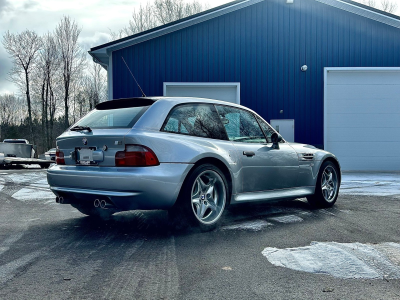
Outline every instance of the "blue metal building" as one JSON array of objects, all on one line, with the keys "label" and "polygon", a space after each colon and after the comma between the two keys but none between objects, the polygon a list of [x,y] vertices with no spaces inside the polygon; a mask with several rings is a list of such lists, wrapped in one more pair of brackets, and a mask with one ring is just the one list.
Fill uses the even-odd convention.
[{"label": "blue metal building", "polygon": [[[240,83],[240,103],[256,111],[268,121],[272,119],[295,119],[295,141],[324,148],[324,74],[327,67],[400,67],[400,18],[352,1],[338,0],[239,0],[210,10],[194,16],[129,37],[92,48],[90,52],[96,62],[100,63],[108,70],[109,96],[114,99],[141,95],[121,57],[123,57],[138,80],[147,96],[159,96],[165,93],[164,82],[172,82],[231,82]],[[308,66],[306,71],[300,70],[303,65]]]}]

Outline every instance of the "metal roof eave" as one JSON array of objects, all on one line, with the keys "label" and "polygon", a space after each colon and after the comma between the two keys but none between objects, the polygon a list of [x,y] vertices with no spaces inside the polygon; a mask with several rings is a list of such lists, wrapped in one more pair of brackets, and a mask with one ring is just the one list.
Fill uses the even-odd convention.
[{"label": "metal roof eave", "polygon": [[[88,52],[93,58],[95,62],[99,63],[104,67],[108,66],[110,53],[114,51],[134,45],[191,26],[223,15],[255,4],[266,0],[238,0],[192,16],[143,32],[114,41],[92,48]],[[314,0],[330,6],[362,16],[400,29],[400,17],[378,10],[350,0]]]},{"label": "metal roof eave", "polygon": [[242,0],[240,1],[235,1],[204,12],[181,20],[155,28],[132,36],[121,39],[120,42],[116,41],[92,48],[88,53],[96,60],[107,65],[109,60],[105,61],[105,57],[110,55],[111,52],[137,44],[185,28],[229,13],[255,4],[266,0]]},{"label": "metal roof eave", "polygon": [[371,7],[369,7],[360,3],[349,0],[315,0],[315,1],[340,9],[361,16],[377,21],[396,28],[400,28],[400,17],[392,14],[387,13]]}]

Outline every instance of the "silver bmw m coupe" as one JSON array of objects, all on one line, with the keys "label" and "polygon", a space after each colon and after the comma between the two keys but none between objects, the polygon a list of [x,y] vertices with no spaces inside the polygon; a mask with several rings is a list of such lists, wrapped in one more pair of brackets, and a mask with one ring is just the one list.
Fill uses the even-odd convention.
[{"label": "silver bmw m coupe", "polygon": [[91,216],[106,216],[121,211],[163,209],[168,210],[172,219],[185,219],[191,224],[205,230],[214,229],[229,204],[306,197],[313,207],[331,207],[337,199],[341,180],[340,164],[333,154],[308,145],[288,142],[254,111],[240,105],[215,100],[195,98],[158,97],[154,98],[133,98],[108,101],[98,104],[95,109],[57,138],[56,164],[47,171],[48,181],[58,203],[71,205],[84,214]]}]

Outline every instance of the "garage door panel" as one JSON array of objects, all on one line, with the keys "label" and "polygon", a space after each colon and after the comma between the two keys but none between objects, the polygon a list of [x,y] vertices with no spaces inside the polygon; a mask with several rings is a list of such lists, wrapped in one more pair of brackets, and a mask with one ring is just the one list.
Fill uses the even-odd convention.
[{"label": "garage door panel", "polygon": [[326,72],[324,112],[324,148],[336,155],[341,163],[343,170],[359,170],[400,171],[400,68],[387,68],[380,70],[363,68],[348,70],[337,68]]},{"label": "garage door panel", "polygon": [[400,170],[400,158],[377,157],[373,158],[367,157],[338,157],[341,165],[342,170],[353,171],[357,171],[361,170],[366,171],[383,171],[381,170],[390,171],[396,171]]},{"label": "garage door panel", "polygon": [[[326,95],[331,99],[354,100],[372,100],[381,99],[386,95],[390,95],[394,93],[400,94],[400,81],[395,85],[328,85],[326,89]],[[347,104],[352,105],[352,101]],[[389,99],[392,97],[388,97]]]},{"label": "garage door panel", "polygon": [[329,114],[328,112],[326,120],[329,125],[329,128],[368,128],[372,127],[383,128],[389,128],[393,127],[398,128],[400,127],[400,117],[396,113],[381,115],[373,113],[367,114],[350,113],[344,114]]},{"label": "garage door panel", "polygon": [[327,139],[328,143],[333,142],[363,142],[367,141],[380,142],[387,142],[387,136],[394,136],[400,133],[400,126],[396,128],[367,128],[369,129],[363,128],[340,128],[342,129],[334,128],[328,128],[327,135],[328,135]]},{"label": "garage door panel", "polygon": [[398,151],[393,151],[393,149],[400,149],[400,142],[383,142],[367,141],[362,142],[327,142],[328,146],[331,152],[338,156],[356,157],[360,156],[367,157],[400,157]]},{"label": "garage door panel", "polygon": [[378,84],[382,85],[393,84],[398,84],[400,81],[400,72],[392,71],[373,71],[369,72],[361,71],[328,71],[329,81],[329,85],[344,84],[342,85],[373,84]]},{"label": "garage door panel", "polygon": [[[378,101],[375,99],[355,99],[345,99],[331,97],[334,102],[327,105],[327,109],[329,110],[329,113],[347,113],[355,111],[359,114],[369,113],[373,112],[378,114],[381,113],[385,114],[400,111],[400,100],[380,97]],[[398,93],[400,96],[400,88]]]}]

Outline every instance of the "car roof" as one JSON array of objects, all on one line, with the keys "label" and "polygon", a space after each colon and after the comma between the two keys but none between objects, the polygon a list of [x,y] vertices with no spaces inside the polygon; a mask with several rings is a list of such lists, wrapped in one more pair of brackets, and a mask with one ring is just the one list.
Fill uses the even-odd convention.
[{"label": "car roof", "polygon": [[175,97],[161,96],[159,97],[140,97],[128,98],[114,99],[110,101],[106,101],[101,103],[96,106],[97,109],[105,109],[120,108],[125,105],[129,103],[136,102],[138,106],[143,106],[150,105],[157,101],[164,101],[173,102],[174,106],[178,104],[189,103],[209,103],[234,106],[241,108],[248,109],[248,108],[238,104],[230,102],[219,100],[205,98],[193,97]]},{"label": "car roof", "polygon": [[[223,105],[227,105],[235,107],[246,110],[257,115],[254,111],[241,105],[225,101],[211,99],[191,97],[146,97],[146,99],[153,101],[150,107],[136,123],[133,128],[139,129],[154,130],[160,130],[171,109],[177,105],[183,104],[198,103],[214,104]],[[141,99],[140,97],[135,99]],[[134,99],[132,97],[132,102]]]}]

